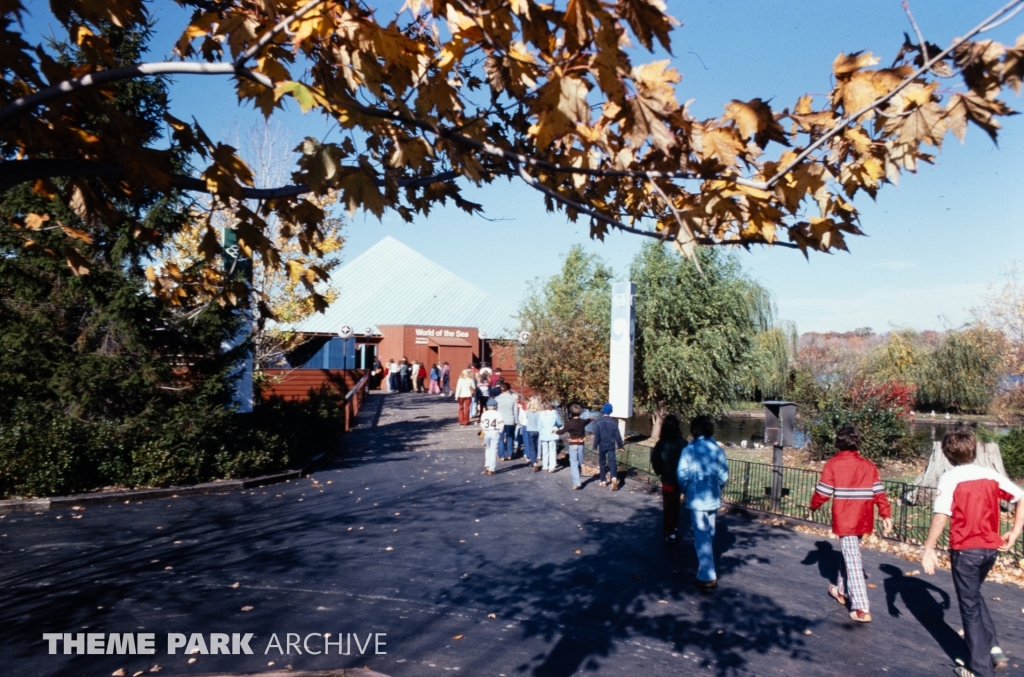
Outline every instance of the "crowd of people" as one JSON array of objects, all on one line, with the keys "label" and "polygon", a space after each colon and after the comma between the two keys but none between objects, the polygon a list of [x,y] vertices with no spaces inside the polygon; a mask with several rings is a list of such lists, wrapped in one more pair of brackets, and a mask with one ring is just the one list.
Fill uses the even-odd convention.
[{"label": "crowd of people", "polygon": [[[1010,663],[1001,648],[980,587],[993,567],[999,551],[1008,551],[1024,530],[1024,491],[998,472],[975,464],[977,441],[972,429],[960,426],[947,432],[940,445],[952,468],[940,477],[933,508],[934,516],[921,558],[925,573],[934,575],[938,562],[936,547],[948,525],[950,559],[969,660],[954,670],[958,677],[989,676]],[[469,367],[462,371],[452,393],[458,403],[460,426],[479,424],[484,441],[484,474],[495,475],[498,462],[511,460],[520,449],[534,472],[557,470],[557,441],[566,434],[573,489],[582,489],[581,470],[586,430],[590,430],[599,453],[599,485],[619,489],[615,456],[624,446],[611,403],[604,404],[600,418],[585,420],[580,404],[569,405],[564,422],[552,402],[538,397],[523,398],[509,387],[499,371]],[[659,439],[651,451],[651,467],[661,478],[663,502],[663,537],[667,543],[676,542],[683,496],[690,515],[698,566],[696,585],[708,590],[717,586],[713,545],[717,514],[722,505],[721,492],[730,475],[724,451],[714,438],[714,421],[703,415],[690,420],[691,440],[684,439],[679,418],[669,414],[664,420]],[[860,550],[861,538],[874,532],[876,509],[886,535],[892,530],[892,512],[877,465],[860,455],[861,434],[853,425],[838,429],[835,441],[837,452],[824,466],[809,506],[814,511],[832,501],[832,530],[840,540],[843,562],[834,583],[828,586],[828,596],[848,609],[851,619],[862,624],[872,621]],[[447,362],[413,378],[415,363],[410,364],[389,362],[390,390],[411,391],[426,375],[434,386],[449,392]],[[1000,500],[1017,504],[1012,529],[1000,535]]]},{"label": "crowd of people", "polygon": [[451,368],[448,362],[439,362],[429,366],[416,360],[410,361],[404,357],[397,361],[392,358],[386,365],[376,358],[370,370],[370,389],[382,389],[388,392],[415,392],[450,397],[452,393],[451,382]]}]

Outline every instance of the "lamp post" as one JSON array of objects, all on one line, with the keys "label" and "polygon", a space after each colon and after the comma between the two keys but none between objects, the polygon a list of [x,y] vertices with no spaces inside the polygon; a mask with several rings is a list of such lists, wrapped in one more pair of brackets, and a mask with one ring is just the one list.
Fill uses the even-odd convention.
[{"label": "lamp post", "polygon": [[480,343],[480,368],[482,369],[484,366],[484,347],[485,343],[484,342],[487,337],[487,333],[484,331],[479,331],[478,335]]},{"label": "lamp post", "polygon": [[343,340],[342,350],[343,358],[343,370],[347,370],[347,348],[348,340],[354,336],[354,333],[351,327],[347,325],[343,325],[339,330],[338,334]]}]

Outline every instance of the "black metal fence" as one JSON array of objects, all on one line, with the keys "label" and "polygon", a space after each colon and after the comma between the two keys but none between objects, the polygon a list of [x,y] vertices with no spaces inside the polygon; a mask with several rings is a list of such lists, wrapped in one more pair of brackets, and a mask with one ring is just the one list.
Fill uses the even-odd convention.
[{"label": "black metal fence", "polygon": [[[728,459],[730,478],[723,489],[722,500],[728,504],[807,521],[827,527],[831,526],[831,510],[829,504],[816,511],[810,511],[809,504],[820,474],[812,469],[781,467],[781,498],[773,507],[772,484],[774,467],[770,464],[734,459]],[[893,529],[890,539],[910,544],[924,544],[930,527],[935,489],[889,480],[883,480],[892,509]],[[628,443],[624,450],[616,454],[619,468],[636,479],[652,484],[661,483],[650,467],[650,447]],[[1012,525],[1014,512],[1001,512],[1001,532],[1008,531]],[[1018,558],[1024,557],[1024,536],[1006,555]],[[597,465],[597,451],[587,448],[585,452],[585,462]],[[940,540],[939,546],[946,547],[948,532]],[[881,535],[881,520],[877,520],[876,533]]]}]

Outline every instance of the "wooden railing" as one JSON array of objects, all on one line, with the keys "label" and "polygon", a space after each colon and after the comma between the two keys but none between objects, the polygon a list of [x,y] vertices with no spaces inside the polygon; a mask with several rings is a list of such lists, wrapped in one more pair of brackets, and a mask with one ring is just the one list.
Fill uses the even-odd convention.
[{"label": "wooden railing", "polygon": [[334,390],[341,396],[350,391],[366,372],[362,370],[291,369],[266,369],[264,373],[268,382],[261,388],[262,398],[279,397],[286,400],[305,400],[311,391],[317,391],[324,386]]},{"label": "wooden railing", "polygon": [[344,432],[349,432],[352,428],[352,423],[358,414],[367,395],[370,376],[368,371],[346,394],[344,398]]}]

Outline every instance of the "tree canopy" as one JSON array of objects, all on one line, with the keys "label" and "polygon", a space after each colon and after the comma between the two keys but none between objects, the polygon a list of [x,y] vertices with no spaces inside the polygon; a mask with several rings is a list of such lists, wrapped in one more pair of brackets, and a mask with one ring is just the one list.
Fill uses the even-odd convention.
[{"label": "tree canopy", "polygon": [[[768,331],[775,338],[774,304],[769,292],[744,274],[735,257],[718,250],[702,248],[692,260],[674,256],[658,243],[649,243],[642,248],[632,263],[630,278],[636,285],[635,379],[634,391],[637,404],[650,412],[653,419],[652,437],[658,438],[662,419],[670,411],[687,418],[700,414],[720,415],[745,392],[774,386],[773,340],[759,341],[758,336]],[[788,362],[784,333],[782,362]]]},{"label": "tree canopy", "polygon": [[[119,64],[101,27],[108,24],[131,30],[150,20],[143,0],[59,0],[50,9],[84,56],[73,64],[61,62],[47,45],[33,44],[21,30],[22,3],[12,0],[0,6],[0,189],[28,181],[35,192],[58,199],[85,222],[104,222],[114,201],[143,202],[154,192],[205,191],[236,213],[239,241],[248,254],[257,250],[269,265],[278,265],[277,244],[265,234],[272,213],[305,252],[319,248],[324,211],[308,198],[336,190],[347,207],[380,215],[391,209],[408,221],[447,200],[472,213],[482,208],[463,197],[459,178],[476,185],[511,176],[538,190],[548,209],[589,220],[591,236],[601,238],[610,227],[675,242],[689,257],[698,243],[788,245],[805,251],[845,249],[847,236],[862,233],[852,198],[862,191],[870,195],[931,158],[949,132],[962,139],[969,124],[996,138],[1000,118],[1013,113],[1000,98],[1006,88],[1019,92],[1024,71],[1024,36],[1010,48],[980,36],[1016,15],[1024,0],[1012,0],[945,48],[927,42],[906,8],[915,37],[906,37],[893,64],[883,67],[869,51],[837,55],[832,65],[833,83],[827,95],[805,95],[781,109],[763,98],[728,101],[718,118],[696,119],[676,97],[680,75],[668,60],[635,63],[633,58],[658,44],[671,52],[674,19],[660,0],[568,0],[553,6],[529,0],[409,0],[398,16],[380,16],[361,0],[176,0],[194,11],[175,46],[176,61]],[[161,74],[231,76],[236,97],[269,116],[287,100],[331,118],[345,134],[339,143],[306,138],[289,185],[259,190],[236,149],[162,109],[158,111],[196,167],[183,167],[131,119],[102,107],[123,81]],[[226,287],[222,278],[163,270],[151,274],[152,285],[169,303],[185,303],[191,294]],[[30,241],[39,222],[30,212],[8,216],[6,227]],[[170,233],[139,220],[132,236],[161,245]],[[312,263],[298,275],[322,308],[316,283],[328,274]],[[221,253],[216,230],[211,224],[200,244],[211,261]],[[68,257],[67,264],[82,275],[88,263]],[[254,209],[242,203],[245,198],[261,200]]]},{"label": "tree canopy", "polygon": [[565,406],[573,402],[592,407],[606,401],[608,393],[611,289],[612,271],[596,256],[586,254],[580,246],[575,246],[566,255],[560,273],[533,287],[520,308],[520,326],[529,333],[529,339],[517,352],[517,361],[525,382],[533,389]]}]

